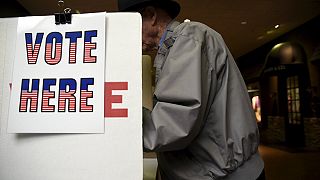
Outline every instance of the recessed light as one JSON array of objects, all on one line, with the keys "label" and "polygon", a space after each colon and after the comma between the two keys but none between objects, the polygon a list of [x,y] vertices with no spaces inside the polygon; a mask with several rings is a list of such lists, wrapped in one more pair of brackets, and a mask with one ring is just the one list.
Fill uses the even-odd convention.
[{"label": "recessed light", "polygon": [[242,21],[241,23],[242,25],[246,25],[247,23],[247,21]]},{"label": "recessed light", "polygon": [[272,30],[270,30],[265,33],[269,34],[267,35],[272,34],[276,31]]},{"label": "recessed light", "polygon": [[261,36],[257,37],[257,40],[261,40],[265,37],[264,36]]},{"label": "recessed light", "polygon": [[278,24],[273,27],[276,29],[277,29],[281,26]]}]

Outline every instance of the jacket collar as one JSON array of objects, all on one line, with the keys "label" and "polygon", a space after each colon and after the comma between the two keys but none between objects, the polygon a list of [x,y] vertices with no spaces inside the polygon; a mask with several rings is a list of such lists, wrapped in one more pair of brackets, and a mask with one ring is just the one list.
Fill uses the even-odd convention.
[{"label": "jacket collar", "polygon": [[169,41],[169,40],[173,35],[174,29],[181,23],[177,21],[175,21],[174,20],[170,22],[167,27],[165,32],[164,32],[162,37],[159,43],[158,55],[159,54],[164,54],[164,52],[168,47],[167,48],[167,43],[165,43]]}]

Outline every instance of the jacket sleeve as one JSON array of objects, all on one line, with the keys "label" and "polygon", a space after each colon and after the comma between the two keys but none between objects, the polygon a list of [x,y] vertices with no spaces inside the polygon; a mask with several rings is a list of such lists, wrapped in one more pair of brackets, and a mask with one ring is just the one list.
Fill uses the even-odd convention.
[{"label": "jacket sleeve", "polygon": [[155,92],[156,103],[152,112],[144,108],[143,117],[143,122],[144,146],[145,150],[154,151],[169,151],[182,149],[186,147],[194,138],[197,135],[202,123],[199,117],[199,113],[201,105],[201,80],[202,46],[201,42],[195,40],[187,36],[179,35],[172,46],[164,64],[162,70]]}]

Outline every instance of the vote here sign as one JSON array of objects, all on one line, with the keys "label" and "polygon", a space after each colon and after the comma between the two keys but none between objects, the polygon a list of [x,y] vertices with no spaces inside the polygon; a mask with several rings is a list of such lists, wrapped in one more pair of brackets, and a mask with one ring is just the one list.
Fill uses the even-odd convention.
[{"label": "vote here sign", "polygon": [[104,133],[104,92],[106,40],[105,27],[106,29],[105,19],[106,13],[96,13],[92,14],[77,15],[72,21],[72,24],[60,25],[55,25],[53,16],[31,17],[27,17],[19,18],[17,30],[16,49],[14,64],[12,83],[12,88],[9,112],[8,128],[8,132],[15,133]]}]

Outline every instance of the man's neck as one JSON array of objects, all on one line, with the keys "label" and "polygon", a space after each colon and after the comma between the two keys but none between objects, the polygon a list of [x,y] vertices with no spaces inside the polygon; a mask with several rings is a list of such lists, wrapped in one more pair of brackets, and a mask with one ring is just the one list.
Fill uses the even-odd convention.
[{"label": "man's neck", "polygon": [[159,44],[163,43],[161,41],[165,40],[165,33],[169,24],[170,24],[171,20],[169,21],[170,20],[166,21],[159,25],[159,29],[158,33],[157,42],[159,42]]}]

